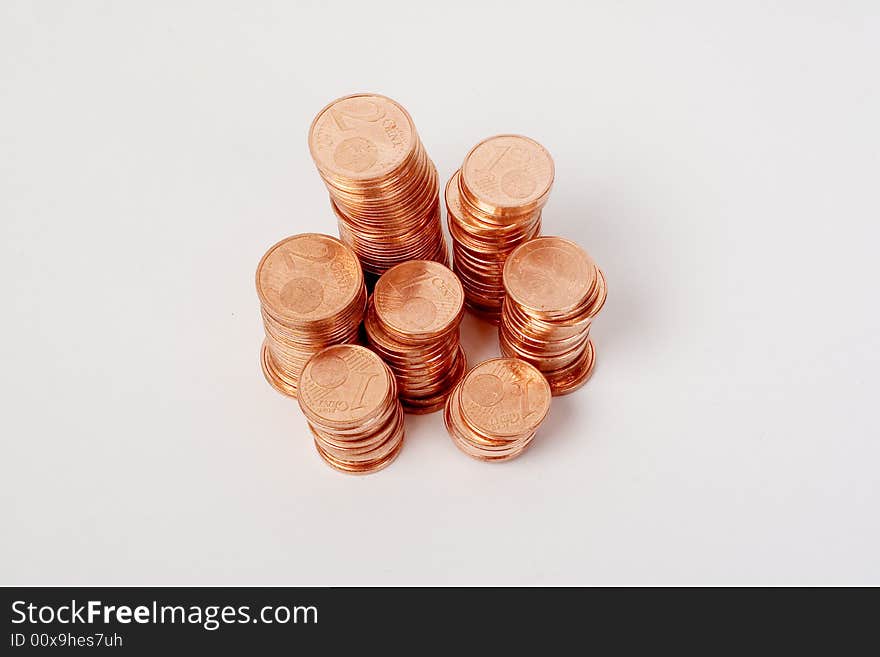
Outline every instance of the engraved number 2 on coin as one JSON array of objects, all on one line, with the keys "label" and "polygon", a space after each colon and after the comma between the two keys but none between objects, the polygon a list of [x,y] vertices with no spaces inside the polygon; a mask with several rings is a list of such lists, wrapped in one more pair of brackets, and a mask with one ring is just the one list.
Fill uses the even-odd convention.
[{"label": "engraved number 2 on coin", "polygon": [[299,252],[287,247],[283,252],[285,262],[287,266],[288,270],[296,270],[296,265],[295,258],[299,258],[308,262],[319,263],[325,262],[332,259],[332,255],[328,250],[321,254],[311,254]]},{"label": "engraved number 2 on coin", "polygon": [[[354,108],[348,107],[343,108],[339,107],[334,107],[330,109],[330,113],[340,131],[346,131],[355,128],[349,121],[361,121],[373,123],[377,122],[385,116],[385,111],[379,104],[372,101],[362,101],[363,105],[359,105]],[[370,107],[363,107],[366,105]]]}]

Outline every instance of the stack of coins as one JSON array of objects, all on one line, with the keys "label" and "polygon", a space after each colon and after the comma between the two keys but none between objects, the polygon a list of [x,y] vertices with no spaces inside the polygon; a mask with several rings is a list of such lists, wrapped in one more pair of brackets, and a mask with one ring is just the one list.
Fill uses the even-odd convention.
[{"label": "stack of coins", "polygon": [[406,411],[414,413],[429,413],[442,408],[448,394],[466,372],[466,358],[459,342],[459,328],[464,308],[464,293],[460,282],[453,272],[439,263],[423,260],[416,260],[400,264],[386,271],[379,279],[370,300],[364,323],[369,344],[390,366],[396,376],[400,389],[400,398]]},{"label": "stack of coins", "polygon": [[309,147],[316,166],[330,194],[332,207],[337,216],[340,236],[357,254],[366,273],[373,278],[395,265],[412,259],[426,259],[448,264],[448,254],[440,223],[439,180],[436,168],[428,156],[408,113],[391,99],[376,94],[357,94],[336,100],[323,109],[313,121],[309,135]]},{"label": "stack of coins", "polygon": [[265,336],[261,356],[262,368],[267,381],[283,394],[296,397],[299,377],[306,362],[312,355],[327,345],[355,342],[359,340],[359,327],[365,311],[367,298],[362,269],[353,251],[335,237],[310,233],[289,237],[270,248],[259,263],[256,274],[256,285],[264,324]]},{"label": "stack of coins", "polygon": [[455,445],[469,456],[486,461],[501,461],[515,458],[527,448],[550,409],[551,391],[547,381],[538,369],[524,361],[512,358],[500,358],[486,361],[473,368],[456,387],[449,396],[445,407],[444,418],[447,429]]},{"label": "stack of coins", "polygon": [[589,336],[592,319],[603,306],[607,295],[605,276],[586,252],[576,244],[558,237],[540,237],[520,245],[508,258],[502,271],[506,294],[499,334],[502,353],[508,356],[521,358],[535,365],[547,378],[554,395],[566,394],[583,385],[591,375],[595,362],[593,345]]},{"label": "stack of coins", "polygon": [[362,474],[374,472],[385,467],[394,460],[402,448],[404,437],[403,411],[397,396],[397,387],[393,373],[376,354],[361,346],[347,344],[328,347],[315,354],[307,363],[301,375],[298,401],[312,432],[318,453],[332,467],[345,473]]},{"label": "stack of coins", "polygon": [[467,306],[472,312],[494,323],[499,322],[504,295],[502,272],[505,259],[515,247],[540,233],[541,211],[549,196],[554,178],[554,164],[548,152],[534,140],[519,135],[499,135],[482,141],[468,153],[460,170],[453,175],[446,188],[447,221],[452,239],[454,269],[461,279],[465,292]]}]

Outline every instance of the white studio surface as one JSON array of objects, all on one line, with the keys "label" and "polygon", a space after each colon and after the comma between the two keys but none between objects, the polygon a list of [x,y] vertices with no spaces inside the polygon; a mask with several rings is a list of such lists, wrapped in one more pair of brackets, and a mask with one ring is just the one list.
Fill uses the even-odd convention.
[{"label": "white studio surface", "polygon": [[[0,281],[3,302],[0,584],[251,584],[255,585],[566,584],[880,584],[880,432],[876,413],[880,391],[880,257],[880,10],[875,2],[461,3],[5,2],[0,5]],[[439,414],[408,418],[406,447],[391,468],[365,478],[338,475],[318,458],[296,403],[279,395],[264,381],[257,361],[262,334],[253,271],[266,248],[288,234],[310,231],[337,234],[327,196],[309,155],[305,137],[314,114],[333,98],[357,91],[386,93],[408,109],[445,184],[470,147],[488,135],[513,131],[538,139],[554,156],[557,180],[544,214],[544,232],[576,240],[606,272],[610,295],[592,330],[598,361],[592,382],[575,394],[557,399],[530,452],[502,466],[472,461],[453,447]],[[462,339],[473,364],[499,353],[494,328],[468,317]]]}]

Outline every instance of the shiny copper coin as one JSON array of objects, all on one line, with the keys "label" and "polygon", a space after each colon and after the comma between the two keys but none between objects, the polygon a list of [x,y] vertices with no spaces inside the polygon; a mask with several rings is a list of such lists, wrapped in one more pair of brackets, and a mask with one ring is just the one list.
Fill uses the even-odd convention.
[{"label": "shiny copper coin", "polygon": [[362,271],[355,253],[338,239],[325,235],[310,233],[289,237],[272,246],[262,258],[256,271],[256,287],[266,336],[261,354],[261,365],[267,380],[284,395],[296,396],[299,377],[306,362],[315,352],[330,344],[354,342],[359,339],[359,326],[366,307],[366,290]]},{"label": "shiny copper coin", "polygon": [[503,461],[517,457],[528,447],[549,411],[551,395],[550,385],[538,370],[524,361],[512,358],[500,358],[483,362],[472,369],[448,397],[444,412],[444,422],[455,445],[469,456],[486,461]]},{"label": "shiny copper coin", "polygon": [[375,471],[389,464],[400,451],[404,438],[403,412],[397,393],[397,386],[392,372],[376,354],[363,347],[348,344],[328,347],[314,355],[305,365],[299,383],[298,400],[315,440],[316,449],[323,460],[336,469],[348,473],[362,474]]},{"label": "shiny copper coin", "polygon": [[481,433],[502,438],[514,437],[535,431],[547,415],[550,405],[550,388],[545,378],[535,367],[519,359],[499,358],[486,361],[473,368],[462,381],[461,402],[462,414],[471,426]]},{"label": "shiny copper coin", "polygon": [[508,257],[503,270],[503,280],[506,293],[520,306],[543,313],[563,314],[571,311],[581,304],[594,285],[597,275],[596,264],[583,249],[571,241],[558,237],[545,236],[532,239],[518,248]]},{"label": "shiny copper coin", "polygon": [[509,252],[539,234],[541,227],[541,211],[549,196],[554,176],[553,162],[546,150],[531,139],[515,135],[500,135],[480,142],[467,156],[461,170],[455,173],[446,186],[445,193],[449,231],[453,242],[453,269],[460,276],[465,292],[467,307],[476,314],[496,324],[500,321],[502,301],[504,297],[503,266]]},{"label": "shiny copper coin", "polygon": [[256,276],[257,292],[263,306],[274,316],[281,320],[299,324],[327,319],[344,310],[361,290],[363,278],[360,266],[354,254],[336,238],[314,233],[294,235],[279,242],[269,249],[259,263]]},{"label": "shiny copper coin", "polygon": [[555,175],[553,160],[545,148],[532,139],[519,135],[497,135],[480,142],[466,155],[461,171],[461,187],[466,201],[472,204],[486,216],[493,217],[508,215],[520,215],[543,205],[549,195]]},{"label": "shiny copper coin", "polygon": [[340,237],[355,251],[370,282],[394,265],[413,259],[426,259],[448,264],[448,254],[440,223],[439,176],[418,136],[410,115],[395,101],[377,94],[357,94],[336,100],[323,109],[314,120],[309,135],[310,151],[331,198],[331,206],[338,219]]},{"label": "shiny copper coin", "polygon": [[434,261],[417,260],[400,264],[386,271],[378,280],[369,303],[364,323],[367,340],[372,349],[383,358],[393,371],[399,386],[400,400],[408,413],[429,413],[442,408],[445,398],[464,374],[466,367],[466,358],[459,342],[459,327],[464,307],[464,291],[456,275],[446,267]]},{"label": "shiny copper coin", "polygon": [[388,405],[387,401],[393,382],[381,360],[372,351],[356,345],[338,345],[324,349],[310,359],[306,365],[300,378],[299,401],[304,413],[322,426],[340,427],[357,426],[381,411]]},{"label": "shiny copper coin", "polygon": [[549,236],[534,239],[519,246],[509,256],[504,266],[503,277],[506,295],[503,302],[499,336],[501,351],[507,356],[524,359],[539,369],[547,379],[554,395],[566,394],[582,386],[592,374],[595,363],[594,347],[589,338],[592,320],[605,304],[607,289],[604,275],[587,253],[576,244],[562,238]]},{"label": "shiny copper coin", "polygon": [[388,175],[402,164],[415,147],[417,137],[413,123],[407,112],[393,100],[377,94],[354,94],[333,101],[317,114],[309,131],[309,148],[317,166],[323,171],[354,180],[367,180],[381,178]]},{"label": "shiny copper coin", "polygon": [[377,316],[383,325],[402,337],[429,338],[446,332],[460,321],[463,308],[464,292],[460,281],[453,272],[441,264],[431,261],[417,260],[404,263],[391,268],[380,278],[375,287],[373,301]]}]

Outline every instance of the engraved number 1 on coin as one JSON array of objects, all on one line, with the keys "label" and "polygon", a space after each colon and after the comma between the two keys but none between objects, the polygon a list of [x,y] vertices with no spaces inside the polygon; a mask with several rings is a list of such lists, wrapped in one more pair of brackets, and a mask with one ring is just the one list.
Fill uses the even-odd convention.
[{"label": "engraved number 1 on coin", "polygon": [[499,148],[495,147],[498,153],[496,156],[485,170],[485,171],[489,172],[501,161],[511,148],[511,146],[506,146]]},{"label": "engraved number 1 on coin", "polygon": [[351,410],[356,410],[364,407],[364,398],[369,385],[374,378],[379,375],[375,373],[371,374],[358,373],[360,374],[360,382],[355,394],[355,398],[352,403]]},{"label": "engraved number 1 on coin", "polygon": [[519,152],[521,155],[525,155],[525,159],[528,160],[529,156],[528,152],[520,148],[508,145],[501,147],[495,146],[496,155],[485,169],[481,171],[490,172],[510,153],[512,155]]},{"label": "engraved number 1 on coin", "polygon": [[518,379],[513,382],[513,384],[519,393],[521,408],[521,415],[523,419],[527,418],[530,415],[536,411],[529,409],[529,384],[531,381],[527,379],[524,383]]},{"label": "engraved number 1 on coin", "polygon": [[426,283],[435,279],[439,280],[437,276],[428,272],[424,272],[402,283],[389,281],[388,284],[397,295],[404,299],[408,299],[409,297],[404,291],[412,288],[424,282]]}]

